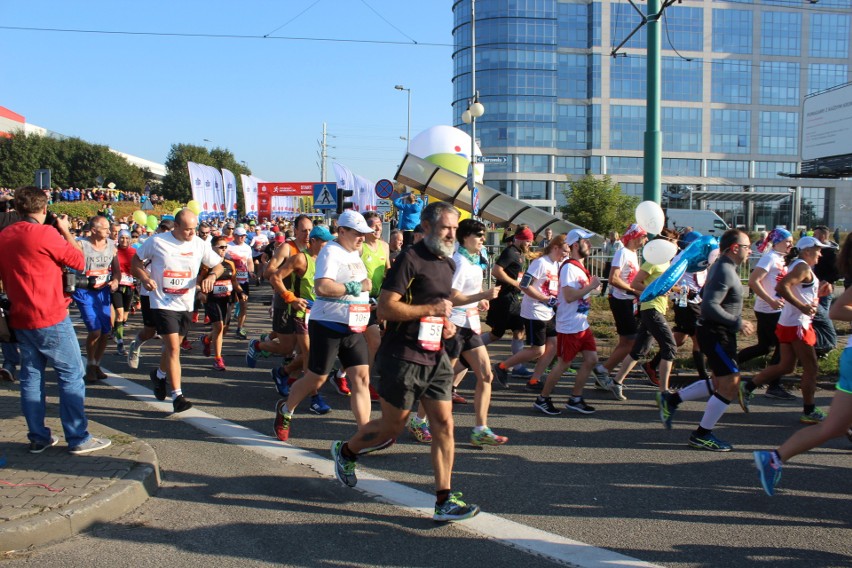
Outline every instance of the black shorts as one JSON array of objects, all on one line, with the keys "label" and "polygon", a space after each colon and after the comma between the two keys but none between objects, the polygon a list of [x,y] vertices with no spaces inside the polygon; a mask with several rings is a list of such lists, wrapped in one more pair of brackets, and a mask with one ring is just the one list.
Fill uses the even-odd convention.
[{"label": "black shorts", "polygon": [[700,315],[700,304],[687,303],[686,307],[674,306],[674,321],[673,332],[682,333],[688,336],[693,336],[695,333],[697,320]]},{"label": "black shorts", "polygon": [[324,376],[329,374],[334,367],[335,359],[339,359],[343,369],[369,364],[369,359],[367,343],[363,333],[357,333],[337,331],[311,319],[308,324],[308,330],[310,341],[310,349],[308,357],[308,370],[318,375]]},{"label": "black shorts", "polygon": [[555,327],[555,317],[547,321],[522,318],[525,324],[526,344],[531,346],[540,347],[544,346],[549,338],[556,338],[557,334]]},{"label": "black shorts", "polygon": [[275,333],[284,334],[292,334],[293,332],[289,324],[290,314],[289,306],[276,294],[272,303],[273,310],[272,317],[272,329]]},{"label": "black shorts", "polygon": [[696,327],[696,336],[701,351],[706,357],[711,372],[717,377],[739,374],[739,369],[737,363],[737,339],[736,332],[717,326],[708,327],[699,323]]},{"label": "black shorts", "polygon": [[486,322],[491,328],[491,335],[497,337],[502,337],[507,330],[516,331],[524,330],[524,323],[520,315],[520,297],[516,294],[508,294],[491,300]]},{"label": "black shorts", "polygon": [[[444,347],[450,359],[458,357],[463,353],[473,350],[484,345],[481,335],[468,328],[458,326],[457,333],[451,340],[444,341]],[[450,347],[450,342],[454,343],[453,348],[455,351],[451,352]]]},{"label": "black shorts", "polygon": [[150,299],[148,295],[140,295],[140,305],[142,317],[143,325],[145,327],[151,328],[155,328],[156,324],[150,306]]},{"label": "black shorts", "polygon": [[159,309],[150,309],[154,320],[156,330],[159,335],[177,334],[182,338],[186,336],[190,327],[191,317],[191,312]]},{"label": "black shorts", "polygon": [[609,302],[610,308],[614,318],[617,334],[620,336],[633,337],[638,333],[638,319],[634,312],[634,302],[630,299],[623,300],[609,296]]},{"label": "black shorts", "polygon": [[399,359],[381,349],[377,355],[375,362],[377,371],[379,375],[379,394],[385,401],[393,406],[402,410],[412,410],[420,398],[427,398],[439,401],[452,401],[452,386],[454,375],[447,354],[443,353],[436,365],[432,366],[421,365]]},{"label": "black shorts", "polygon": [[134,292],[134,288],[130,286],[125,285],[117,287],[117,290],[111,293],[111,302],[114,308],[127,311],[131,308]]},{"label": "black shorts", "polygon": [[209,319],[211,323],[218,322],[223,322],[224,325],[229,325],[231,316],[231,304],[228,298],[218,298],[214,299],[208,299],[208,302],[204,306],[206,315]]},{"label": "black shorts", "polygon": [[[247,298],[250,297],[250,292],[249,281],[244,282],[246,283],[240,282],[239,284],[243,295],[244,293]],[[241,299],[241,294],[237,293],[236,296],[240,301]]]},{"label": "black shorts", "polygon": [[637,361],[645,357],[651,345],[652,338],[658,342],[661,360],[673,361],[677,351],[677,346],[664,314],[654,309],[640,310],[640,324],[638,333],[630,354],[633,359]]}]

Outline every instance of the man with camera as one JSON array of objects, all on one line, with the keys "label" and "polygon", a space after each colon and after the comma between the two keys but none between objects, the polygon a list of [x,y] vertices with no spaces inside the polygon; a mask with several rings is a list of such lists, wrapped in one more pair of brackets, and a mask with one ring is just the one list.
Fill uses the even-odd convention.
[{"label": "man with camera", "polygon": [[52,217],[52,227],[44,224],[48,216],[46,193],[36,187],[22,187],[15,192],[15,208],[21,220],[0,232],[0,275],[11,303],[10,320],[18,341],[22,360],[20,376],[22,408],[28,426],[29,452],[39,454],[59,441],[44,424],[46,411],[43,374],[48,363],[54,367],[58,378],[60,415],[66,440],[71,454],[84,454],[106,448],[111,444],[110,440],[91,437],[84,408],[85,391],[84,374],[79,345],[67,310],[70,300],[64,293],[63,265],[81,271],[85,266],[83,252],[77,247],[66,217]]}]

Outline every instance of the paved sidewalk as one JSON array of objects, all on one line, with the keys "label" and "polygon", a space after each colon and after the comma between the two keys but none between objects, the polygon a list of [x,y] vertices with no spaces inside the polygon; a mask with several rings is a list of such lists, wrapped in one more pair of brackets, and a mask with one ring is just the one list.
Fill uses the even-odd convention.
[{"label": "paved sidewalk", "polygon": [[113,444],[105,450],[82,456],[73,456],[68,453],[59,417],[58,400],[52,395],[48,380],[48,411],[47,425],[60,440],[59,444],[39,454],[29,454],[26,423],[21,413],[18,385],[0,384],[0,462],[6,461],[0,468],[0,553],[12,550],[22,550],[66,538],[99,523],[109,522],[136,508],[158,489],[160,480],[157,458],[152,448],[143,441],[89,420],[89,431],[96,436],[109,438]]}]

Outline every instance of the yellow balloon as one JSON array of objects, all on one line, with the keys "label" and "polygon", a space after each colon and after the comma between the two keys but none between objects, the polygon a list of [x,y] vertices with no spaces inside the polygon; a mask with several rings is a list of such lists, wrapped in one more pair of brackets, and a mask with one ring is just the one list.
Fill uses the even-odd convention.
[{"label": "yellow balloon", "polygon": [[135,222],[140,225],[145,225],[147,221],[147,215],[143,210],[138,210],[134,212],[132,217]]},{"label": "yellow balloon", "polygon": [[456,208],[459,210],[460,214],[459,221],[460,221],[471,218],[471,213],[466,210],[460,208]]},{"label": "yellow balloon", "polygon": [[179,207],[174,210],[173,215],[174,216],[176,217],[178,213],[183,209]]},{"label": "yellow balloon", "polygon": [[202,208],[200,203],[195,200],[190,200],[187,204],[187,208],[197,215],[201,212]]}]

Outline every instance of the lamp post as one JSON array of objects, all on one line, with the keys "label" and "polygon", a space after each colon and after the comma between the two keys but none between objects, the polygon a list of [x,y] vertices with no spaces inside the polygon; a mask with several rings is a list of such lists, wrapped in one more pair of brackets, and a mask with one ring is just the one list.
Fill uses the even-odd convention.
[{"label": "lamp post", "polygon": [[406,141],[407,143],[406,148],[407,154],[410,148],[411,130],[411,89],[407,88],[402,85],[395,85],[394,89],[401,91],[406,91],[407,95],[407,134]]},{"label": "lamp post", "polygon": [[472,96],[469,102],[468,108],[463,112],[461,117],[463,122],[471,125],[470,138],[471,136],[470,163],[468,173],[468,183],[471,193],[471,207],[473,215],[478,215],[478,204],[477,191],[475,185],[475,172],[474,168],[476,159],[475,154],[476,119],[482,116],[485,111],[485,107],[479,101],[479,94],[476,88],[476,45],[475,22],[475,0],[471,0],[471,74]]}]

